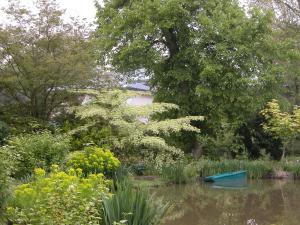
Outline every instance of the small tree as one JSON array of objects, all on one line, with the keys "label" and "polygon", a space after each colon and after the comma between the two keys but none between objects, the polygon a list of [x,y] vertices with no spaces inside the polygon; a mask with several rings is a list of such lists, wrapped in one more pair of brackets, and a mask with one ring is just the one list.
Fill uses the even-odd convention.
[{"label": "small tree", "polygon": [[300,110],[299,106],[295,106],[293,112],[290,114],[286,112],[282,112],[279,105],[277,100],[273,99],[272,101],[267,103],[267,105],[265,109],[261,111],[262,115],[265,117],[266,121],[262,125],[264,130],[282,141],[283,146],[281,159],[284,159],[288,146],[293,139],[300,133]]},{"label": "small tree", "polygon": [[111,149],[128,158],[129,155],[141,156],[145,159],[149,160],[155,164],[159,168],[165,164],[172,163],[176,159],[183,155],[183,151],[179,148],[168,143],[167,139],[171,134],[178,133],[182,131],[195,132],[200,132],[199,129],[191,125],[192,121],[202,120],[203,116],[192,116],[170,119],[158,120],[153,117],[174,110],[178,110],[178,105],[167,103],[154,103],[142,106],[131,106],[126,103],[126,99],[139,95],[148,95],[151,93],[145,93],[130,91],[112,90],[110,91],[84,91],[95,96],[93,101],[88,104],[73,108],[77,116],[86,122],[86,125],[75,130],[72,132],[77,132],[83,129],[87,129],[98,123],[108,126],[111,133],[110,145]]},{"label": "small tree", "polygon": [[63,21],[64,10],[61,10],[55,0],[36,0],[34,9],[29,9],[20,5],[20,1],[16,0],[9,0],[9,7],[3,10],[8,19],[8,23],[0,24],[0,93],[9,97],[11,103],[17,103],[18,107],[28,115],[40,119],[47,120],[55,110],[70,98],[70,94],[66,89],[86,85],[95,73],[95,62],[92,50],[92,40],[89,26],[73,18],[69,22]]}]

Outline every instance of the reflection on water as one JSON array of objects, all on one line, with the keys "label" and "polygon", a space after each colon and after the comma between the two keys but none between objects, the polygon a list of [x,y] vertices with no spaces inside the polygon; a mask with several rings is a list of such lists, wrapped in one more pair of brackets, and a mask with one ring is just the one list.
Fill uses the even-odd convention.
[{"label": "reflection on water", "polygon": [[264,180],[262,181],[250,181],[246,188],[234,189],[213,188],[211,185],[203,183],[190,185],[163,187],[157,190],[157,194],[166,198],[172,205],[167,214],[162,225],[300,225],[300,182],[276,180]]},{"label": "reflection on water", "polygon": [[216,182],[211,183],[211,187],[215,188],[228,189],[235,189],[246,188],[247,186],[247,178],[246,176],[242,177],[238,177],[238,176],[236,177],[232,177],[226,178],[219,180],[214,181]]}]

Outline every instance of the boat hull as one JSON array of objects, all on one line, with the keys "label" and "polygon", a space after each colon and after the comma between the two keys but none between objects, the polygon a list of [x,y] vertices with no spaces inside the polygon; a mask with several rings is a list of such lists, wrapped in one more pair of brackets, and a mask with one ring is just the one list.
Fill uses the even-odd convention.
[{"label": "boat hull", "polygon": [[224,173],[215,175],[206,177],[205,176],[204,181],[209,182],[216,182],[220,183],[221,182],[225,184],[228,183],[228,184],[238,182],[242,180],[246,180],[247,178],[247,176],[246,171],[236,171],[238,172]]}]

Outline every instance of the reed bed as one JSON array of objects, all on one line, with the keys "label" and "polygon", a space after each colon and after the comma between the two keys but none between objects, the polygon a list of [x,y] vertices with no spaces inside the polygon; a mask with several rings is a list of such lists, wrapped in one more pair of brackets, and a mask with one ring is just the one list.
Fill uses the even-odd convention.
[{"label": "reed bed", "polygon": [[204,159],[200,159],[202,160],[197,161],[197,170],[200,177],[210,176],[211,175],[220,173],[227,172],[242,170],[246,170],[249,179],[254,179],[269,178],[274,177],[275,171],[285,171],[291,173],[295,179],[300,179],[300,160],[288,160],[280,162],[276,161],[264,160],[256,160],[252,161],[248,160],[233,160],[213,161]]},{"label": "reed bed", "polygon": [[161,176],[167,183],[171,183],[180,184],[187,183],[195,180],[198,175],[197,168],[195,163],[189,163],[182,161],[178,161],[178,162],[172,165],[167,166],[162,168],[161,172]]},{"label": "reed bed", "polygon": [[288,159],[284,161],[258,160],[230,160],[228,159],[220,161],[215,161],[206,159],[202,159],[192,162],[180,161],[174,164],[167,167],[163,167],[161,173],[162,178],[169,183],[174,183],[178,184],[187,183],[194,180],[198,177],[204,177],[209,176],[220,173],[228,172],[232,172],[242,170],[246,170],[248,178],[249,179],[276,178],[276,173],[279,171],[283,171],[288,172],[296,179],[300,179],[300,160],[296,158],[297,159]]}]

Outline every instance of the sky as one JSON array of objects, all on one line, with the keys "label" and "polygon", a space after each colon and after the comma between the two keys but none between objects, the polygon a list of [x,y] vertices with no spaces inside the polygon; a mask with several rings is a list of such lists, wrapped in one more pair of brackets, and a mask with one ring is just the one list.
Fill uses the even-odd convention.
[{"label": "sky", "polygon": [[[68,16],[72,16],[74,17],[78,16],[82,18],[86,18],[89,22],[93,22],[94,18],[95,18],[96,10],[94,4],[94,0],[57,0],[57,3],[62,7],[60,8],[66,9],[66,13]],[[30,6],[34,0],[20,0],[21,4],[24,5],[28,5]],[[7,6],[8,2],[7,0],[0,0],[0,8]],[[0,22],[4,21],[5,19],[4,14],[0,14]]]},{"label": "sky", "polygon": [[[58,4],[60,4],[62,8],[66,9],[67,16],[78,16],[82,18],[86,18],[89,22],[93,22],[95,17],[96,11],[94,4],[94,0],[57,0]],[[30,5],[35,0],[20,0],[21,4],[26,5]],[[7,6],[7,0],[0,0],[0,8]],[[4,21],[5,21],[5,15],[2,13],[0,13],[0,23]],[[243,6],[246,0],[240,0]],[[102,2],[102,0],[97,1]]]}]

